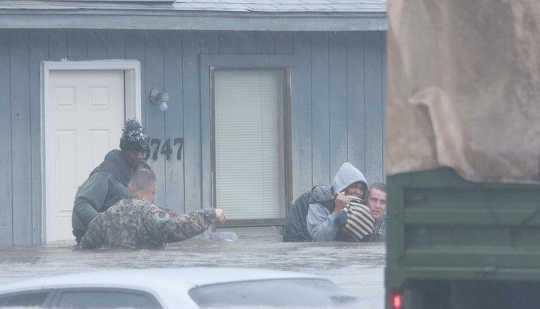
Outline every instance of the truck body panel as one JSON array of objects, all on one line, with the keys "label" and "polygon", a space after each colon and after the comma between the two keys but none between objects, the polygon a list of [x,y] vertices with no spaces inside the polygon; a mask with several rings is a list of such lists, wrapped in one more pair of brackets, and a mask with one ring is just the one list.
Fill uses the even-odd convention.
[{"label": "truck body panel", "polygon": [[[387,308],[394,292],[402,292],[406,303],[422,297],[421,292],[439,286],[450,298],[454,298],[453,305],[460,304],[457,308],[463,308],[463,299],[467,299],[465,291],[474,291],[468,285],[486,288],[494,284],[486,293],[490,294],[499,289],[507,290],[509,282],[540,281],[540,184],[476,183],[464,180],[451,168],[439,168],[433,170],[392,175],[387,178],[388,189],[387,242],[386,288],[387,292]],[[485,293],[478,290],[473,295]],[[408,308],[422,308],[416,306]]]}]

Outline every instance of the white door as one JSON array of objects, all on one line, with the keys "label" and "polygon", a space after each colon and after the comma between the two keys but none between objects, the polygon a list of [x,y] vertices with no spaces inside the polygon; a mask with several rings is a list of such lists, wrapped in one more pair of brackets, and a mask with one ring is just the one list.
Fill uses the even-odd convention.
[{"label": "white door", "polygon": [[45,147],[46,155],[45,159],[46,191],[46,238],[47,242],[73,239],[71,219],[74,198],[77,188],[88,176],[91,170],[101,162],[108,151],[118,147],[121,130],[125,116],[124,87],[124,71],[64,70],[50,71],[47,95],[45,106]]},{"label": "white door", "polygon": [[283,71],[274,71],[242,70],[244,71],[216,71],[214,76],[215,106],[215,153],[216,207],[224,209],[228,219],[277,219],[283,217],[284,189],[283,112]]}]

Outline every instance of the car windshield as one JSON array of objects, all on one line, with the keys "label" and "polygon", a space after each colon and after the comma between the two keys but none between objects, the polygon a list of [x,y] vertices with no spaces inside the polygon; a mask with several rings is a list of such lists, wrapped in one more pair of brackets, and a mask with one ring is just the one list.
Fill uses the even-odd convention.
[{"label": "car windshield", "polygon": [[243,306],[291,307],[325,307],[348,303],[355,298],[340,294],[336,285],[329,280],[319,279],[272,279],[270,280],[258,280],[226,283],[201,286],[191,289],[189,294],[194,301],[201,307],[220,307]]}]

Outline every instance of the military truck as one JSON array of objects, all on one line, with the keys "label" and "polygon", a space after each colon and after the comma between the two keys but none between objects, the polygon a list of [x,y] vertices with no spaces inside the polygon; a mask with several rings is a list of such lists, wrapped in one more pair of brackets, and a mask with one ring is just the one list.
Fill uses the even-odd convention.
[{"label": "military truck", "polygon": [[385,276],[387,309],[460,308],[535,308],[540,289],[540,45],[538,17],[540,10],[537,0],[502,0],[480,1],[454,0],[388,0],[388,92],[386,126],[386,166],[388,190],[387,249]]},{"label": "military truck", "polygon": [[387,224],[387,255],[386,276],[387,308],[529,308],[535,304],[540,288],[540,184],[505,184],[477,183],[466,181],[450,168],[441,168],[428,171],[397,174],[388,178],[388,204],[390,205]]}]

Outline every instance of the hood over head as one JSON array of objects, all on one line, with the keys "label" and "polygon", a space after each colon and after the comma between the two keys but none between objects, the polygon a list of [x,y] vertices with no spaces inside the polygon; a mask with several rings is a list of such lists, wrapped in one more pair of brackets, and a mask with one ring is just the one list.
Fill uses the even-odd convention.
[{"label": "hood over head", "polygon": [[[344,162],[341,166],[335,176],[332,186],[334,193],[338,193],[343,191],[352,184],[358,182],[363,182],[365,185],[365,191],[367,191],[368,185],[367,181],[363,174],[355,167],[349,162]],[[367,192],[364,192],[364,199],[365,197]]]}]

